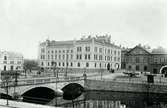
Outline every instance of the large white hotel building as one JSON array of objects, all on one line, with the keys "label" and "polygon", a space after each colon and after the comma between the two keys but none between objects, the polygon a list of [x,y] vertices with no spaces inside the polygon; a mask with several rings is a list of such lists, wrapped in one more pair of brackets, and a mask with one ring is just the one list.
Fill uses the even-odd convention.
[{"label": "large white hotel building", "polygon": [[54,68],[52,67],[55,66],[59,68],[66,68],[76,70],[78,71],[78,69],[86,69],[90,71],[96,71],[100,69],[107,69],[107,67],[110,67],[112,69],[117,69],[121,67],[121,48],[115,45],[110,43],[111,36],[99,36],[93,37],[89,36],[86,38],[82,38],[79,40],[60,41],[56,41],[52,40],[53,41],[47,40],[39,44],[39,48],[38,61],[40,67],[44,69]]}]

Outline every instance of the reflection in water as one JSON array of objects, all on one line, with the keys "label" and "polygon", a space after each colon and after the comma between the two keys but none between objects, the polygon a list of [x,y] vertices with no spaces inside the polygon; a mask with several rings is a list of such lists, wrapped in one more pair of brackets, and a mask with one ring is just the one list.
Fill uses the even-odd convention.
[{"label": "reflection in water", "polygon": [[[76,100],[75,99],[74,107],[77,108],[167,108],[167,95],[165,94],[160,94],[136,93],[131,93],[113,92],[100,92],[90,91],[92,92],[87,92],[80,97]],[[72,102],[70,101],[66,101],[61,99],[57,99],[57,104],[58,102],[57,106],[61,106],[65,108],[72,108]],[[54,103],[52,101],[52,105],[55,105]]]}]

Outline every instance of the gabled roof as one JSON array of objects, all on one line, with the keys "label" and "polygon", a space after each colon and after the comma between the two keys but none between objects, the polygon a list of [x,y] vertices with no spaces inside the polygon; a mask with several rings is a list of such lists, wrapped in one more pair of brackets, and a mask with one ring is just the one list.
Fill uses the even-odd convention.
[{"label": "gabled roof", "polygon": [[151,54],[150,50],[147,49],[138,45],[136,46],[127,52],[127,54],[129,54],[133,51],[138,48],[142,50],[148,54]]}]

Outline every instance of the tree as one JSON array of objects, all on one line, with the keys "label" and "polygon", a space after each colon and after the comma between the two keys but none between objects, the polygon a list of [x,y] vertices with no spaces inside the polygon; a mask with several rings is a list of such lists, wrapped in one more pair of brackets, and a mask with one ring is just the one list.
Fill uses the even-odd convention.
[{"label": "tree", "polygon": [[[10,86],[9,88],[10,81],[11,83],[12,76],[7,73],[7,74],[2,75],[1,77],[2,83],[2,87],[4,88],[7,95],[8,97],[8,93]],[[6,98],[7,100],[7,104],[5,105],[9,105],[8,98]]]},{"label": "tree", "polygon": [[24,60],[24,67],[25,75],[28,69],[31,73],[32,69],[36,68],[37,69],[38,68],[38,64],[36,60],[30,60],[26,59],[28,60]]}]

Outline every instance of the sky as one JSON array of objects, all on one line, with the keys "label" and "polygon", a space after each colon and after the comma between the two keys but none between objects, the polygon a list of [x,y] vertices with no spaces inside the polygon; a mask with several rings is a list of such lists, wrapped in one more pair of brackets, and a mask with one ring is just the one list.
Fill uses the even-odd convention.
[{"label": "sky", "polygon": [[118,45],[131,48],[140,43],[144,45],[150,45],[152,49],[161,46],[167,48],[167,0],[0,0],[0,49],[2,50],[13,51],[18,52],[23,54],[24,58],[33,59],[37,59],[38,53],[38,47],[39,43],[45,41],[46,39],[55,40],[67,40],[80,39],[84,35],[93,35],[91,36],[110,34],[111,36],[111,41]]}]

